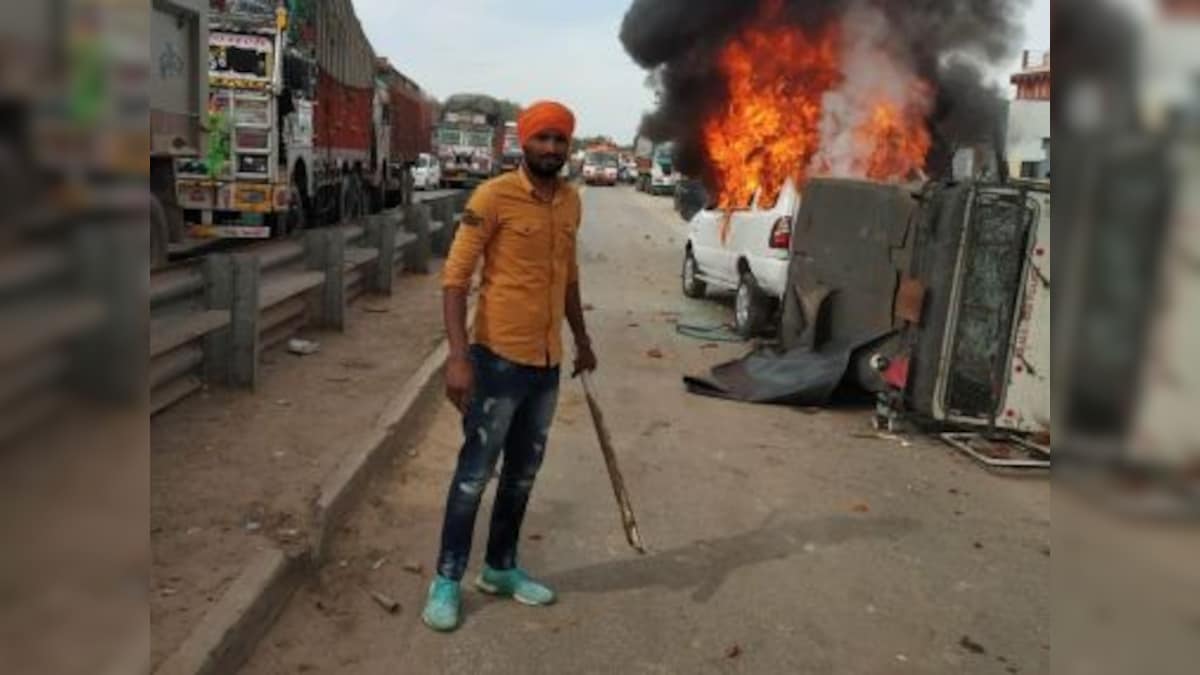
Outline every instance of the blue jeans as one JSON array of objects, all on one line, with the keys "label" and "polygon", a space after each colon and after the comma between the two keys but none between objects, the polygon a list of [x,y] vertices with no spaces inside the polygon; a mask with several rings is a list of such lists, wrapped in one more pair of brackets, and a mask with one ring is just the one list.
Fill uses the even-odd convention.
[{"label": "blue jeans", "polygon": [[493,506],[486,558],[488,566],[501,570],[515,567],[520,530],[533,484],[545,452],[549,431],[556,407],[560,374],[559,368],[530,367],[513,363],[476,344],[471,349],[475,391],[463,423],[464,439],[448,494],[437,571],[443,577],[461,581],[468,564],[475,522],[482,495],[503,451],[504,459]]}]

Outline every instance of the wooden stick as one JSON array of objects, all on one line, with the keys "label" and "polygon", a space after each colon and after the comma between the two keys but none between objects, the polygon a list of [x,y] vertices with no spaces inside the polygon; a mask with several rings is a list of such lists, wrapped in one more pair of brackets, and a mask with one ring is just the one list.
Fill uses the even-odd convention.
[{"label": "wooden stick", "polygon": [[588,372],[583,372],[580,376],[582,381],[588,406],[591,413],[614,493],[620,512],[622,523],[628,544],[641,555],[646,553],[638,531],[632,507],[611,441],[611,437],[604,421],[603,415],[594,393]]}]

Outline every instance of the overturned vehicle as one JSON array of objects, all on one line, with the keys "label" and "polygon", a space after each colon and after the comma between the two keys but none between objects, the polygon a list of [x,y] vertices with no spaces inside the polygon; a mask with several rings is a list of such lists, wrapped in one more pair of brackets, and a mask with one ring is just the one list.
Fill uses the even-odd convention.
[{"label": "overturned vehicle", "polygon": [[946,425],[964,425],[1048,435],[1050,428],[1050,188],[1044,183],[931,182],[917,188],[855,180],[819,178],[808,181],[792,229],[787,283],[780,310],[778,346],[761,349],[740,360],[716,366],[707,376],[684,378],[693,393],[757,402],[816,406],[827,402],[839,386],[852,383],[880,400],[878,421],[888,425],[901,417]]}]

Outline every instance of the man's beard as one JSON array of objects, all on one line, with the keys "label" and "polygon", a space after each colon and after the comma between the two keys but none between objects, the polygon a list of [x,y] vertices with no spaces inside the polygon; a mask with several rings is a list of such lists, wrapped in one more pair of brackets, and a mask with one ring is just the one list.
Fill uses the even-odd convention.
[{"label": "man's beard", "polygon": [[543,178],[548,178],[557,176],[565,164],[565,159],[557,156],[544,156],[537,159],[526,158],[526,166],[530,172],[536,176]]}]

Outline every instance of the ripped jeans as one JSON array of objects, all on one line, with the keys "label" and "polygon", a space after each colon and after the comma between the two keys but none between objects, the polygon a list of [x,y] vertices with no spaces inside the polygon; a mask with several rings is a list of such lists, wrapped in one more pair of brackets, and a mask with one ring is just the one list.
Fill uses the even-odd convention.
[{"label": "ripped jeans", "polygon": [[515,567],[520,530],[533,484],[545,452],[549,431],[556,407],[560,374],[559,368],[530,367],[513,363],[478,345],[471,348],[475,387],[470,407],[463,421],[464,439],[448,494],[437,571],[443,577],[461,581],[468,564],[475,522],[482,496],[502,452],[504,459],[493,506],[486,556],[487,566],[501,570]]}]

